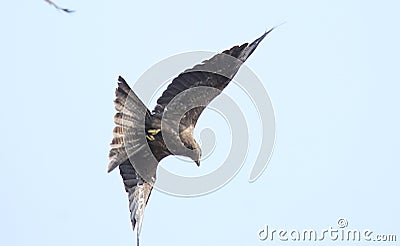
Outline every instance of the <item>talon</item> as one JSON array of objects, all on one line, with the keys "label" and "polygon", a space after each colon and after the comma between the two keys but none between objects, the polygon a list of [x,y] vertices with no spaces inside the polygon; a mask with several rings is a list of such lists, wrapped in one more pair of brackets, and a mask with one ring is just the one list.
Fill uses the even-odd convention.
[{"label": "talon", "polygon": [[154,141],[155,140],[154,136],[149,135],[151,136],[147,135],[146,135],[146,138],[150,141]]},{"label": "talon", "polygon": [[160,129],[148,129],[150,130],[146,131],[152,135],[156,135],[162,130]]}]

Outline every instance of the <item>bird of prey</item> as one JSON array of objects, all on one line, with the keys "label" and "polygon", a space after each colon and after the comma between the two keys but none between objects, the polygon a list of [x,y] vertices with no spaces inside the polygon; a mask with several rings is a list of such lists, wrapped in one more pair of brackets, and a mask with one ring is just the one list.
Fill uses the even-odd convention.
[{"label": "bird of prey", "polygon": [[157,166],[162,159],[170,155],[179,155],[189,157],[199,166],[201,157],[201,150],[193,135],[194,127],[204,109],[229,83],[238,71],[240,67],[254,51],[262,40],[273,30],[273,28],[251,43],[245,43],[239,46],[235,46],[218,54],[207,60],[183,72],[174,78],[157,102],[155,109],[150,111],[133,91],[122,77],[118,77],[118,86],[115,93],[116,97],[114,102],[117,113],[114,117],[115,126],[109,155],[110,161],[108,168],[109,173],[118,166],[129,200],[130,217],[133,229],[137,229],[137,245],[139,245],[139,238],[144,211],[156,179]]}]

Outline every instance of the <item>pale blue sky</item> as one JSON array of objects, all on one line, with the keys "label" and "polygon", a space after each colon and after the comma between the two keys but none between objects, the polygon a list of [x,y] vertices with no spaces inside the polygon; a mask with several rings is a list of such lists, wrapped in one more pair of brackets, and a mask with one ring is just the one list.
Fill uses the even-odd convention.
[{"label": "pale blue sky", "polygon": [[[378,233],[396,233],[400,241],[400,219],[398,193],[400,121],[399,112],[400,53],[399,16],[400,4],[396,1],[204,1],[198,2],[158,1],[56,1],[61,5],[78,11],[69,15],[54,9],[42,0],[30,1],[3,1],[0,22],[2,32],[0,61],[1,73],[0,107],[1,111],[0,175],[0,245],[135,245],[135,236],[130,225],[127,198],[118,172],[106,173],[109,145],[112,135],[114,109],[112,103],[117,76],[122,75],[132,84],[147,69],[160,60],[179,53],[196,50],[221,51],[234,45],[254,40],[268,28],[287,20],[263,42],[247,63],[263,82],[273,102],[277,124],[275,150],[267,169],[255,183],[247,183],[252,161],[245,163],[239,174],[226,186],[210,195],[194,198],[181,198],[154,191],[146,208],[141,239],[142,245],[303,245],[299,242],[259,241],[256,232],[266,224],[277,229],[324,229],[335,225],[338,217],[345,217],[353,229],[370,229]],[[203,119],[205,124],[213,124],[211,114]],[[321,245],[336,245],[341,242],[324,241]],[[238,93],[235,87],[228,87],[226,93]],[[248,99],[237,96],[236,101],[245,104]]]}]

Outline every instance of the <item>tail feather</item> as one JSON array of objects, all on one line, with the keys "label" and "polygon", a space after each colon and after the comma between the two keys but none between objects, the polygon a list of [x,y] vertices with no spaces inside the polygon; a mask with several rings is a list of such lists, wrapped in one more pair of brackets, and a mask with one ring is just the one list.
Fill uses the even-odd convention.
[{"label": "tail feather", "polygon": [[126,101],[122,101],[122,99],[120,98],[118,98],[114,100],[115,109],[119,112],[120,112],[126,115],[132,116],[132,112],[127,108],[131,108],[135,105],[130,105],[128,106]]},{"label": "tail feather", "polygon": [[113,136],[116,137],[123,137],[126,132],[125,130],[124,132],[124,128],[119,126],[116,126],[113,131]]},{"label": "tail feather", "polygon": [[139,150],[141,146],[139,143],[139,139],[145,139],[144,132],[144,127],[146,118],[150,117],[150,112],[136,94],[131,89],[124,79],[120,76],[118,79],[118,86],[115,93],[116,97],[114,102],[117,112],[113,119],[116,125],[113,131],[113,135],[114,137],[111,143],[111,149],[109,154],[110,162],[108,166],[108,172],[110,172],[122,163],[130,156],[126,153],[133,154]]}]

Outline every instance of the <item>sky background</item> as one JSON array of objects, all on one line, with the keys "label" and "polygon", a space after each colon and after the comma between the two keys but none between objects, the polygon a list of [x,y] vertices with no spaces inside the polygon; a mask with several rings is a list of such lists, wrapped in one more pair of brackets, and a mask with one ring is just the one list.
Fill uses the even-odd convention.
[{"label": "sky background", "polygon": [[[218,52],[235,45],[254,40],[270,27],[287,22],[268,36],[246,63],[262,81],[272,100],[276,117],[276,140],[274,152],[266,170],[256,182],[248,183],[254,152],[250,150],[248,160],[235,178],[221,189],[206,196],[191,198],[174,197],[158,191],[153,191],[146,209],[141,236],[141,245],[315,245],[309,242],[259,241],[256,232],[266,224],[275,229],[314,229],[318,231],[337,226],[337,218],[346,218],[351,229],[369,229],[377,233],[396,234],[400,241],[399,158],[400,53],[399,14],[400,4],[396,1],[191,1],[56,1],[60,5],[77,11],[71,15],[56,10],[41,0],[25,1],[3,1],[0,19],[1,36],[0,145],[0,245],[134,245],[136,240],[129,221],[128,201],[118,171],[107,174],[109,144],[112,137],[114,107],[112,102],[118,74],[124,76],[131,85],[150,67],[165,58],[184,52],[200,50]],[[205,162],[201,169],[172,157],[162,164],[179,172],[179,167],[207,172],[219,163]],[[222,133],[226,127],[221,118],[209,111],[202,116],[202,124]],[[229,86],[225,92],[246,109],[248,100],[236,86]],[[254,141],[252,146],[257,146],[257,128],[250,128]],[[327,240],[320,245],[336,245],[340,243]],[[224,138],[216,133],[217,145]]]}]

